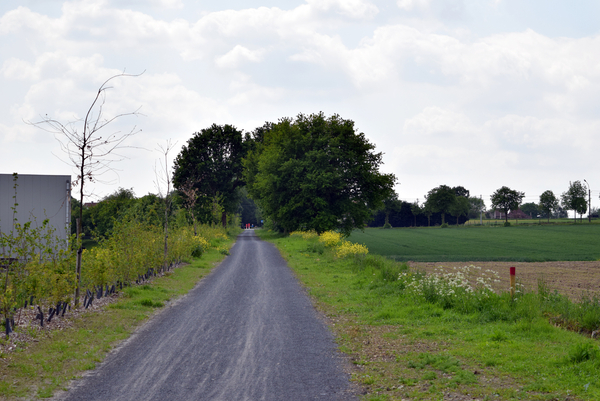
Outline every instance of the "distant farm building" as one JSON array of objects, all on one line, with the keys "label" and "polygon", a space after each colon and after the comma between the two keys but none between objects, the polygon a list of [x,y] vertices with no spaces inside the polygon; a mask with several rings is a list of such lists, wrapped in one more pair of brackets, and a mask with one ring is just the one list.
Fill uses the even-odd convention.
[{"label": "distant farm building", "polygon": [[16,219],[18,223],[23,224],[30,221],[32,227],[41,227],[44,220],[48,219],[50,225],[55,231],[55,236],[62,240],[67,240],[70,234],[71,209],[70,207],[71,175],[26,175],[0,174],[0,232],[4,235],[9,235],[13,229],[13,219]]}]

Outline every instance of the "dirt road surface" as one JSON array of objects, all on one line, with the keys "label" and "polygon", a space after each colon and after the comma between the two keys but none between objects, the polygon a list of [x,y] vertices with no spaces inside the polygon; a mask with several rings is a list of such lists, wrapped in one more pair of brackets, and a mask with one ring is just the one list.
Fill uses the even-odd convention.
[{"label": "dirt road surface", "polygon": [[273,245],[259,240],[252,231],[245,231],[231,250],[231,255],[185,297],[156,316],[125,343],[109,355],[104,363],[57,398],[63,400],[284,400],[346,400],[355,399],[350,388],[349,377],[344,371],[342,357],[337,353],[332,334],[318,316],[310,301]]}]

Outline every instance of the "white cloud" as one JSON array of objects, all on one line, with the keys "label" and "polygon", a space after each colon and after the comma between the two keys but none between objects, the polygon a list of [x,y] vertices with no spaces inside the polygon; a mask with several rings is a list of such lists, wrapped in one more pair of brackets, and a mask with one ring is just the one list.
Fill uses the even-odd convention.
[{"label": "white cloud", "polygon": [[240,45],[236,45],[235,47],[224,55],[217,58],[215,62],[218,67],[225,68],[236,68],[245,62],[257,62],[261,61],[265,53],[264,49],[251,50],[245,47]]},{"label": "white cloud", "polygon": [[5,61],[0,71],[4,76],[4,77],[9,79],[26,80],[39,79],[39,72],[37,68],[36,68],[26,61],[15,58],[10,58]]},{"label": "white cloud", "polygon": [[285,90],[281,88],[275,88],[263,87],[253,82],[249,76],[244,74],[237,74],[236,78],[231,83],[229,88],[233,96],[228,100],[229,104],[238,106],[255,105],[263,103],[276,102],[282,100],[285,94]]},{"label": "white cloud", "polygon": [[410,11],[416,8],[426,8],[430,5],[430,0],[397,0],[397,6],[401,9]]},{"label": "white cloud", "polygon": [[379,11],[377,7],[369,1],[361,0],[306,0],[310,7],[317,11],[324,12],[331,10],[334,10],[343,16],[351,18],[360,19],[366,18],[367,19],[373,18]]},{"label": "white cloud", "polygon": [[4,14],[0,19],[0,35],[21,31],[28,29],[38,33],[45,33],[44,38],[47,40],[51,40],[61,36],[64,32],[59,21],[50,17],[36,13],[25,7],[19,6],[19,7]]}]

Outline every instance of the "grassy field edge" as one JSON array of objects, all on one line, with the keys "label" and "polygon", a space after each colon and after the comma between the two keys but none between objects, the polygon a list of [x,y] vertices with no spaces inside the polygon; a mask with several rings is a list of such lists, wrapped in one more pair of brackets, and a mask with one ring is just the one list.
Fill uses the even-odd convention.
[{"label": "grassy field edge", "polygon": [[[600,400],[598,342],[576,333],[559,328],[535,314],[512,321],[486,321],[476,314],[463,314],[431,304],[418,302],[405,298],[400,287],[393,281],[398,271],[405,271],[408,266],[380,257],[382,269],[370,268],[348,259],[338,258],[314,241],[307,241],[299,237],[283,237],[263,230],[258,235],[276,245],[314,301],[315,306],[327,316],[341,351],[347,354],[354,365],[352,380],[365,389],[364,400],[521,400]],[[521,305],[526,314],[528,305]]]}]

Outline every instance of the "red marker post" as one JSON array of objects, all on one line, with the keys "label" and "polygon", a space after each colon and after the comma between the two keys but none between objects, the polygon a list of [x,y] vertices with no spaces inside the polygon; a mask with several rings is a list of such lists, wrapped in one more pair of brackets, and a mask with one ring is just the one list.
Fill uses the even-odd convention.
[{"label": "red marker post", "polygon": [[514,297],[516,282],[516,268],[514,267],[510,267],[510,286],[511,298]]}]

